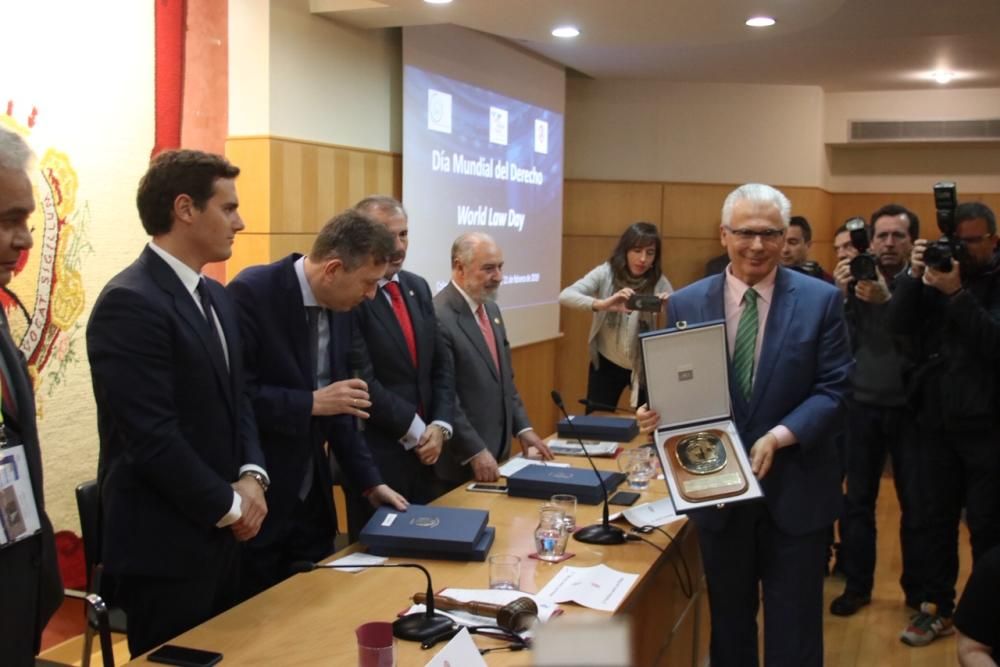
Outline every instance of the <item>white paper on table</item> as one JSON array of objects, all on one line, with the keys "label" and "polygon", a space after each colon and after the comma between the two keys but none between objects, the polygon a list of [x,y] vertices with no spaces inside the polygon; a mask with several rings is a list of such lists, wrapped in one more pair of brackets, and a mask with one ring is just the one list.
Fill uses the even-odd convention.
[{"label": "white paper on table", "polygon": [[[339,559],[330,562],[329,564],[342,565],[355,565],[362,566],[383,564],[388,558],[376,556],[370,554],[358,552],[359,553],[353,553]],[[366,568],[362,567],[353,567],[351,568],[337,568],[337,571],[350,572],[359,572]]]},{"label": "white paper on table", "polygon": [[621,514],[635,527],[652,526],[662,526],[678,518],[672,502],[669,498],[663,498],[658,500],[625,509]]},{"label": "white paper on table", "polygon": [[602,564],[590,567],[582,567],[564,566],[546,586],[538,593],[538,597],[553,602],[573,602],[592,609],[611,612],[615,611],[640,575],[618,571]]},{"label": "white paper on table", "polygon": [[[528,597],[535,602],[539,610],[539,622],[546,622],[553,616],[562,612],[557,604],[550,600],[543,600],[537,595],[514,590],[474,589],[468,589],[448,588],[437,594],[463,602],[474,601],[500,605],[505,605],[521,597]],[[437,608],[435,611],[452,619],[461,625],[469,626],[482,625],[496,625],[496,619],[472,614],[464,611],[444,611]],[[425,605],[418,604],[410,607],[404,614],[426,611]],[[531,635],[531,630],[520,633],[523,638]]]},{"label": "white paper on table", "polygon": [[468,629],[463,628],[427,663],[425,667],[487,667],[487,664],[472,639]]},{"label": "white paper on table", "polygon": [[551,467],[570,467],[569,463],[559,463],[548,461],[544,463],[540,461],[526,458],[521,456],[511,458],[499,467],[499,475],[505,477],[509,477],[524,468],[530,465],[543,465]]}]

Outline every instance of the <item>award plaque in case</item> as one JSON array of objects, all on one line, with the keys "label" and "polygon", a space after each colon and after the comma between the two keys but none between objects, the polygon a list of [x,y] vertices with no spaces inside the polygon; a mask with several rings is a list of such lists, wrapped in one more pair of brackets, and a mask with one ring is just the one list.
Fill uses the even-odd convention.
[{"label": "award plaque in case", "polygon": [[700,325],[688,327],[681,324],[676,328],[642,334],[640,338],[650,407],[661,415],[661,424],[653,436],[671,498],[677,512],[760,498],[763,493],[750,467],[748,455],[732,420],[729,397],[725,331],[724,322],[710,322]]}]

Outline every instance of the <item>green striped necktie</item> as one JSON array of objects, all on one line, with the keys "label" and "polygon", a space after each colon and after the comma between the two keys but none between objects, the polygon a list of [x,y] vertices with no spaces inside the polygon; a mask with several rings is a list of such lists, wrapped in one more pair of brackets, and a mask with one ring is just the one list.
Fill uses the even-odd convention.
[{"label": "green striped necktie", "polygon": [[733,357],[733,367],[739,387],[745,399],[749,400],[751,394],[754,365],[754,355],[756,346],[758,327],[757,293],[753,288],[749,288],[745,291],[743,299],[744,308],[739,321]]}]

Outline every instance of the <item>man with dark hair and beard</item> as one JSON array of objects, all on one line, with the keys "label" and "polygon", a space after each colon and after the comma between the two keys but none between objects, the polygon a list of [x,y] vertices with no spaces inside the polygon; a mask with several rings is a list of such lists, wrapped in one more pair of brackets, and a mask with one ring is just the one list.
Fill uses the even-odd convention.
[{"label": "man with dark hair and beard", "polygon": [[1000,497],[995,484],[1000,475],[1000,451],[996,435],[1000,420],[997,408],[1000,361],[1000,263],[996,254],[996,217],[988,206],[975,202],[960,204],[954,212],[954,239],[962,245],[949,269],[925,263],[928,241],[915,241],[909,271],[899,279],[890,307],[890,327],[905,340],[904,350],[914,367],[908,387],[916,416],[921,498],[920,509],[926,519],[921,547],[926,576],[921,609],[901,635],[901,641],[916,646],[926,645],[939,636],[951,634],[958,566],[958,526],[964,505],[974,563],[1000,540]]}]

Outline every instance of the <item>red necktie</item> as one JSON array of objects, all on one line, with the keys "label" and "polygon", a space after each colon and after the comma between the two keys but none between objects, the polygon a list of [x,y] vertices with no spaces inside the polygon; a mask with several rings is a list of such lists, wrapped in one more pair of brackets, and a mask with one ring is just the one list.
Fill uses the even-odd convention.
[{"label": "red necktie", "polygon": [[479,327],[485,339],[488,348],[498,371],[500,367],[499,362],[496,341],[495,337],[483,304],[480,304],[476,312]]},{"label": "red necktie", "polygon": [[402,297],[398,283],[394,281],[389,281],[384,287],[390,297],[393,311],[400,325],[414,368],[418,365],[415,337],[409,313]]}]

